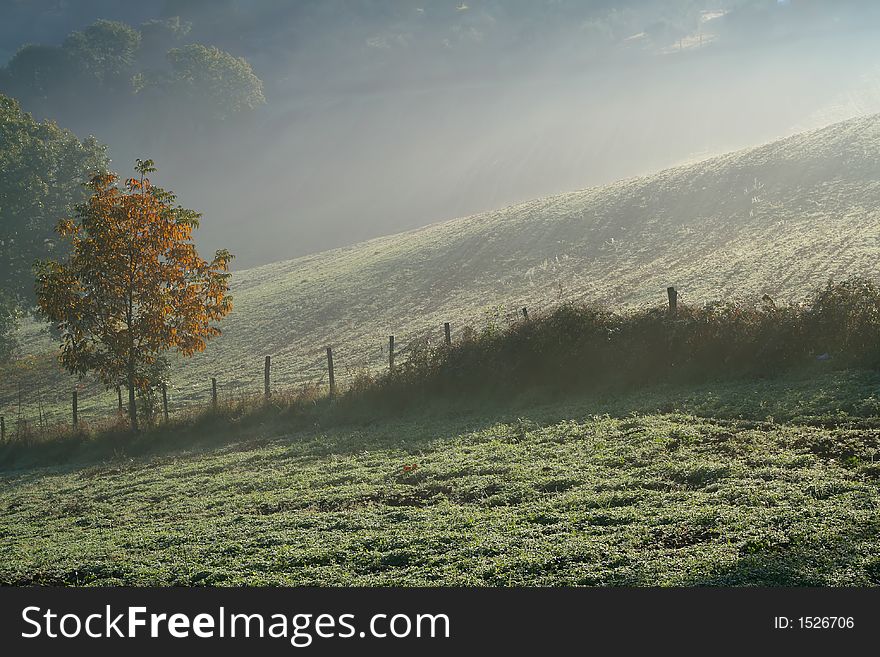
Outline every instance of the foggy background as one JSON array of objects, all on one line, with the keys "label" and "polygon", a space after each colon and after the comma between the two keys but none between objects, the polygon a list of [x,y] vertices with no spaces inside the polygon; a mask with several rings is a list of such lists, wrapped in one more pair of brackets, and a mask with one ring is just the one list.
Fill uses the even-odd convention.
[{"label": "foggy background", "polygon": [[135,27],[148,20],[179,16],[192,27],[181,43],[207,43],[247,59],[263,82],[266,103],[245,116],[206,126],[183,121],[174,112],[140,113],[134,100],[28,107],[39,118],[51,118],[83,137],[91,133],[108,146],[114,169],[126,176],[136,156],[155,159],[159,169],[154,181],[177,192],[182,203],[205,214],[197,239],[202,249],[230,248],[240,268],[289,258],[537,197],[609,182],[769,140],[861,114],[880,112],[880,12],[873,1],[675,0],[653,2],[376,0],[229,1],[183,0],[124,4],[99,0],[0,0],[0,63],[5,63],[27,42],[55,46],[99,19],[119,20]]}]

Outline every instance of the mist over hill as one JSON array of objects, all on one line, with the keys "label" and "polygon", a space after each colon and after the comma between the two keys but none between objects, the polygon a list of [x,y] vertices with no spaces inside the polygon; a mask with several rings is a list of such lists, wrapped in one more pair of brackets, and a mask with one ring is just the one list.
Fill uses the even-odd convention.
[{"label": "mist over hill", "polygon": [[[854,0],[833,3],[765,0],[503,2],[499,0],[318,2],[173,0],[129,6],[107,1],[5,0],[0,48],[11,59],[26,42],[52,50],[99,19],[121,21],[144,32],[143,25],[179,17],[182,27],[170,45],[206,44],[247,60],[264,85],[266,102],[242,119],[202,125],[177,105],[146,109],[141,95],[107,94],[95,107],[81,101],[92,96],[74,87],[75,103],[24,104],[83,137],[92,134],[108,146],[114,169],[127,176],[136,156],[155,159],[164,183],[205,216],[198,238],[201,249],[230,248],[240,269],[341,246],[527,200],[640,175],[880,110],[880,66],[876,3]],[[164,66],[162,48],[147,56],[151,66]]]},{"label": "mist over hill", "polygon": [[[263,356],[273,356],[273,381],[279,386],[326,381],[325,345],[334,345],[338,381],[344,385],[361,371],[387,365],[387,336],[395,334],[399,359],[422,340],[442,341],[443,322],[451,321],[454,338],[464,327],[518,321],[523,305],[533,314],[568,300],[596,302],[613,307],[664,304],[666,286],[676,285],[685,304],[769,294],[777,300],[798,300],[831,278],[875,274],[880,248],[880,197],[880,114],[848,121],[760,146],[609,185],[548,197],[338,249],[237,272],[233,277],[234,311],[224,322],[223,334],[208,350],[172,371],[175,404],[208,397],[211,377],[218,377],[222,396],[261,389]],[[49,398],[68,388],[47,350],[53,348],[44,329],[29,323],[21,340],[38,364],[6,378],[2,392],[5,406],[14,403],[18,383]],[[116,402],[94,387],[81,399],[104,412]]]},{"label": "mist over hill", "polygon": [[248,330],[248,342],[256,351],[309,352],[327,342],[369,341],[378,349],[387,333],[412,333],[416,327],[438,327],[452,319],[457,326],[480,319],[484,311],[500,305],[510,314],[523,305],[537,308],[564,300],[588,300],[614,305],[663,303],[665,286],[676,285],[687,304],[766,293],[781,299],[797,299],[831,277],[873,273],[880,253],[880,183],[875,176],[880,158],[880,115],[849,121],[761,146],[605,186],[540,199],[329,252],[239,272],[233,285],[238,306],[216,351],[236,345],[239,322],[268,327],[259,333]]}]

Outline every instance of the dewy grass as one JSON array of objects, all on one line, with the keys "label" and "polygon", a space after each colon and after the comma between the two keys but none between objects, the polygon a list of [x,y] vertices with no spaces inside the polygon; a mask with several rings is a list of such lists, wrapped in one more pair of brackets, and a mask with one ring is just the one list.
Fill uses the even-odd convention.
[{"label": "dewy grass", "polygon": [[325,426],[318,414],[308,426],[256,416],[243,427],[205,424],[187,440],[136,448],[78,464],[6,470],[0,478],[0,581],[4,584],[131,585],[867,585],[880,583],[880,469],[874,459],[880,433],[875,395],[880,379],[871,371],[812,372],[768,380],[664,386],[607,398],[600,393],[508,405],[471,404],[450,413],[437,408],[402,414],[395,419],[365,416]]}]

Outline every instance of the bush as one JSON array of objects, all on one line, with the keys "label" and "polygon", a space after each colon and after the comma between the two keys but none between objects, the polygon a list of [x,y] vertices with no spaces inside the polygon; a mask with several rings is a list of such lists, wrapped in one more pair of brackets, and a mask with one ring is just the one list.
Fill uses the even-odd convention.
[{"label": "bush", "polygon": [[808,309],[804,315],[804,339],[816,353],[830,353],[852,364],[856,363],[875,367],[880,364],[880,291],[873,281],[860,278],[852,278],[840,283],[831,282],[812,296]]},{"label": "bush", "polygon": [[762,376],[818,358],[832,358],[844,365],[880,366],[880,288],[868,280],[853,278],[840,283],[830,282],[802,303],[778,305],[767,295],[757,301],[728,301],[696,306],[680,306],[673,315],[664,307],[616,313],[594,305],[565,304],[549,313],[501,330],[491,325],[481,332],[470,330],[453,346],[420,345],[395,373],[378,380],[376,392],[390,388],[402,396],[416,391],[451,395],[493,391],[504,394],[531,387],[562,389],[630,386],[667,381],[691,381],[738,376]]}]

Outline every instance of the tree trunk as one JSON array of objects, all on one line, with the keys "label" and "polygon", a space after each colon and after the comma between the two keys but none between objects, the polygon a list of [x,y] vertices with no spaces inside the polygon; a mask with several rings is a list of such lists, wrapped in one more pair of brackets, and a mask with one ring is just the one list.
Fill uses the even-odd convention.
[{"label": "tree trunk", "polygon": [[135,395],[134,378],[130,373],[128,382],[129,402],[129,409],[130,427],[133,432],[138,432],[138,423],[136,403]]}]

